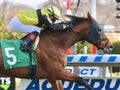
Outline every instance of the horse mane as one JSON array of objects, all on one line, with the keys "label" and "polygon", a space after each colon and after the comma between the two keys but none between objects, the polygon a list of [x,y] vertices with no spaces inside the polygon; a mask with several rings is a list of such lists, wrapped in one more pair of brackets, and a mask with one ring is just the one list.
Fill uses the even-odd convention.
[{"label": "horse mane", "polygon": [[39,35],[43,35],[49,33],[54,33],[58,32],[61,33],[62,32],[66,32],[67,30],[67,29],[55,30],[51,29],[53,28],[48,27],[46,29],[45,27],[42,31],[41,29],[41,34]]},{"label": "horse mane", "polygon": [[73,24],[73,26],[75,26],[81,23],[85,23],[83,22],[88,21],[90,20],[86,17],[80,17],[72,15],[66,15],[69,19],[70,17],[70,19]]},{"label": "horse mane", "polygon": [[[88,18],[86,17],[79,17],[72,15],[66,15],[69,19],[70,17],[71,22],[70,20],[71,23],[72,21],[73,27],[81,23],[85,23],[83,22],[88,21]],[[61,30],[63,29],[59,30],[53,30],[52,28],[48,27],[46,28],[45,29],[41,31],[41,35],[43,35],[47,33],[48,33],[61,32],[59,33],[63,32],[66,32],[68,30],[66,29],[65,29]]]}]

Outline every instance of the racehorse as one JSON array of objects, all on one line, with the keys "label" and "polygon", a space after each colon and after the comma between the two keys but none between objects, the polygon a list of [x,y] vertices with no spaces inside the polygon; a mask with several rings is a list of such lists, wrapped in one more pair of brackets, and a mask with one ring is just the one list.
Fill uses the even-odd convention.
[{"label": "racehorse", "polygon": [[[65,70],[65,66],[67,65],[67,53],[66,53],[69,48],[76,43],[80,41],[86,41],[94,45],[99,49],[104,50],[102,51],[107,52],[112,49],[112,46],[109,40],[106,36],[103,31],[100,27],[98,23],[92,17],[88,12],[87,17],[82,17],[72,16],[68,15],[69,19],[70,18],[73,25],[73,27],[69,29],[61,30],[55,30],[57,31],[51,30],[44,30],[39,37],[40,37],[40,42],[39,42],[36,50],[35,50],[37,61],[37,67],[38,65],[36,79],[47,79],[51,84],[54,90],[63,90],[61,80],[70,81],[77,83],[84,86],[89,90],[92,90],[92,87],[81,77],[69,72],[70,71]],[[29,68],[30,67],[24,67],[14,68],[6,70],[4,68],[2,55],[1,48],[0,49],[0,73],[10,76],[21,78],[28,78]]]}]

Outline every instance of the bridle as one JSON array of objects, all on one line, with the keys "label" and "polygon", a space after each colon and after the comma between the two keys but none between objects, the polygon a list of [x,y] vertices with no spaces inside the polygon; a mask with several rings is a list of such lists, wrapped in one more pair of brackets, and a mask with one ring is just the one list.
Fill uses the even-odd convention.
[{"label": "bridle", "polygon": [[98,49],[100,49],[99,46],[101,45],[101,41],[107,41],[105,46],[107,46],[107,42],[109,41],[108,38],[101,38],[104,33],[105,32],[101,29],[100,33],[97,32],[98,29],[100,29],[100,27],[98,23],[97,22],[94,24],[92,23],[89,25],[90,29],[88,37],[81,32],[76,32],[77,34],[81,36],[87,41],[94,44],[94,45],[98,46]]}]

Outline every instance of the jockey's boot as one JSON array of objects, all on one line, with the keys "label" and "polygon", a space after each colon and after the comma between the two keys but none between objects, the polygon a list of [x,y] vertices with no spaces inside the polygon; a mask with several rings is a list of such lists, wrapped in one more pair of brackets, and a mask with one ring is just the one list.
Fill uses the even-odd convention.
[{"label": "jockey's boot", "polygon": [[21,50],[26,52],[30,52],[34,51],[32,45],[34,41],[39,34],[39,33],[35,31],[31,33],[26,36],[23,40],[20,47]]}]

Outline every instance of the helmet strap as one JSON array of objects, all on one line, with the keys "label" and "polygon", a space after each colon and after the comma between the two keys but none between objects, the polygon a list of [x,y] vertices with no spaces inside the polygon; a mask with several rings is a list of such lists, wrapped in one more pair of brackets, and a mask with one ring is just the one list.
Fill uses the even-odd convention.
[{"label": "helmet strap", "polygon": [[54,18],[53,16],[52,22],[55,22],[56,20],[55,16]]},{"label": "helmet strap", "polygon": [[[56,20],[56,18],[51,14],[49,14],[49,16],[48,20],[52,22],[51,23],[55,22]],[[51,17],[52,17],[52,18],[51,19]]]},{"label": "helmet strap", "polygon": [[52,22],[52,21],[48,15],[47,19],[51,24]]}]

